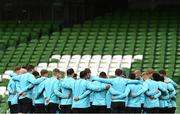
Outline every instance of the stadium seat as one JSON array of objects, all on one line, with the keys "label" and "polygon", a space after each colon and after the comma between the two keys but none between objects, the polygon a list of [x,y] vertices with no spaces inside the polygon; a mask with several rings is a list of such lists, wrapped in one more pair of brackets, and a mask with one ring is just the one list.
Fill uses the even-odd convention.
[{"label": "stadium seat", "polygon": [[[180,61],[180,46],[178,23],[178,18],[174,16],[169,17],[167,12],[165,10],[163,17],[156,14],[150,14],[145,11],[141,11],[142,15],[135,11],[129,11],[127,15],[123,15],[127,12],[120,11],[116,11],[102,16],[97,17],[92,20],[88,20],[81,24],[75,24],[70,27],[65,27],[60,30],[57,23],[48,21],[42,22],[35,21],[29,22],[27,21],[20,24],[15,22],[0,23],[0,63],[0,73],[4,72],[7,68],[9,69],[18,64],[31,64],[38,65],[37,68],[39,72],[43,68],[51,70],[56,67],[60,68],[64,71],[70,67],[74,68],[78,73],[82,70],[87,67],[91,68],[93,74],[97,74],[102,71],[106,72],[110,75],[114,75],[114,69],[121,67],[131,69],[131,71],[138,69],[143,71],[148,68],[153,68],[156,70],[165,69],[170,76],[175,76],[175,80],[179,81],[179,70],[178,72]],[[10,44],[14,48],[8,48]],[[76,54],[79,58],[74,58]]]}]

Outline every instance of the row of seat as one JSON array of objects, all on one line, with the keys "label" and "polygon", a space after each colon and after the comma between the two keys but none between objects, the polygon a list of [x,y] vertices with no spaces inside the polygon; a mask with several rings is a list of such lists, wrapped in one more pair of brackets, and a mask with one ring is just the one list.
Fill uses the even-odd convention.
[{"label": "row of seat", "polygon": [[[81,66],[86,67],[90,67],[96,73],[100,72],[102,68],[106,67],[105,70],[108,74],[112,74],[114,69],[115,68],[111,69],[111,65],[117,67],[122,67],[130,69],[131,72],[136,69],[140,69],[144,70],[148,68],[153,68],[157,71],[161,69],[166,69],[169,75],[175,77],[177,81],[179,80],[180,72],[178,68],[180,65],[179,61],[180,57],[178,51],[180,50],[180,46],[178,43],[180,40],[179,28],[177,15],[173,15],[169,18],[169,13],[161,15],[155,15],[149,14],[137,17],[130,13],[126,15],[122,12],[118,13],[116,12],[114,13],[105,15],[105,16],[95,18],[94,20],[89,20],[81,24],[76,24],[71,27],[64,28],[60,31],[54,32],[50,35],[47,34],[40,37],[40,39],[32,39],[28,44],[22,43],[16,48],[9,48],[2,54],[1,59],[0,68],[2,72],[6,69],[12,69],[12,67],[18,64],[20,65],[29,64],[37,65],[40,63],[45,63],[49,66],[56,67],[59,61],[60,68],[65,69],[69,67],[75,67],[77,72],[83,69]],[[63,57],[63,55],[68,55],[68,57],[64,59],[61,58],[57,60],[49,61],[49,58],[53,55],[58,55]],[[128,62],[123,60],[121,61],[117,59],[117,61],[112,58],[115,56],[119,56],[126,57],[128,54]],[[143,58],[137,61],[131,61],[133,56],[135,56],[140,54]],[[88,59],[86,63],[84,63],[83,55],[90,55],[90,59]],[[93,57],[97,55],[101,55],[101,57],[94,61]],[[105,59],[102,58],[106,55],[111,55],[111,58]],[[73,55],[82,55],[75,59],[74,60]],[[65,61],[64,63],[61,61]],[[107,61],[107,63],[103,62]],[[117,63],[117,65],[113,64]]]},{"label": "row of seat", "polygon": [[[84,56],[78,55],[72,55],[74,56],[66,55],[62,55],[64,56],[58,55],[53,55],[50,59],[50,63],[39,63],[37,67],[36,67],[38,71],[41,71],[43,69],[47,69],[51,71],[55,68],[59,68],[63,71],[66,71],[67,68],[72,68],[78,73],[84,69],[85,68],[89,68],[92,70],[92,74],[96,75],[101,72],[103,71],[107,73],[109,75],[114,75],[114,72],[116,68],[130,68],[133,61],[139,61],[143,59],[143,56],[141,55],[137,55],[133,57],[132,55],[128,55],[124,56],[120,55],[113,55],[115,56],[109,55],[103,55],[105,56],[97,55],[92,56],[90,55],[82,55]],[[56,61],[56,62],[54,61],[55,59]]]},{"label": "row of seat", "polygon": [[21,22],[17,23],[16,21],[12,21],[8,22],[0,23],[0,49],[3,50],[7,48],[5,47],[11,46],[15,46],[20,43],[23,42],[25,43],[31,39],[37,39],[42,35],[47,34],[47,35],[53,31],[58,31],[59,29],[59,24],[58,24],[54,22],[44,22],[39,23],[37,22],[31,23],[27,23]]}]

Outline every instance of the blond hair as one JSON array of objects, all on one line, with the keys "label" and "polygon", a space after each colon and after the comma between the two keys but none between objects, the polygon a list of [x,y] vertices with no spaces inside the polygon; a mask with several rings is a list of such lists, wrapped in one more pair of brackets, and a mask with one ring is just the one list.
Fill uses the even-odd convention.
[{"label": "blond hair", "polygon": [[150,68],[151,69],[147,69],[146,72],[150,73],[148,74],[153,74],[155,71],[154,70]]},{"label": "blond hair", "polygon": [[135,70],[134,73],[141,73],[141,71],[139,70]]},{"label": "blond hair", "polygon": [[146,71],[142,73],[142,76],[148,75],[150,74]]}]

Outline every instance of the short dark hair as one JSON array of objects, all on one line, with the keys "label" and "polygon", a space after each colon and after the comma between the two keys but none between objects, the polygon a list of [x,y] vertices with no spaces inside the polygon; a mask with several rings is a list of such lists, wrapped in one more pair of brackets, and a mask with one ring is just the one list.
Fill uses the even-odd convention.
[{"label": "short dark hair", "polygon": [[103,78],[107,78],[107,76],[105,72],[100,72],[99,77]]},{"label": "short dark hair", "polygon": [[135,79],[136,78],[135,73],[130,73],[129,75],[129,79]]},{"label": "short dark hair", "polygon": [[124,78],[125,77],[128,75],[126,75],[126,71],[124,70],[122,70],[122,74]]},{"label": "short dark hair", "polygon": [[39,73],[40,72],[34,71],[32,73],[36,78],[40,76]]},{"label": "short dark hair", "polygon": [[20,66],[16,66],[14,70],[15,71],[17,71],[21,69],[21,67]]},{"label": "short dark hair", "polygon": [[160,75],[157,73],[153,73],[152,78],[153,76],[153,80],[158,81],[160,81]]},{"label": "short dark hair", "polygon": [[48,73],[48,71],[44,69],[42,70],[41,70],[40,74],[41,72],[41,76],[46,75],[44,74]]},{"label": "short dark hair", "polygon": [[74,69],[71,68],[67,70],[67,75],[72,75],[74,73]]},{"label": "short dark hair", "polygon": [[90,68],[86,68],[83,70],[87,73],[91,73],[91,72]]},{"label": "short dark hair", "polygon": [[76,77],[77,79],[77,74],[75,72],[73,76],[75,78]]},{"label": "short dark hair", "polygon": [[164,80],[165,80],[163,76],[160,76],[159,79],[160,81],[164,82]]},{"label": "short dark hair", "polygon": [[32,72],[30,71],[34,70],[35,67],[32,65],[27,65],[26,69],[27,69],[28,72]]},{"label": "short dark hair", "polygon": [[164,70],[160,70],[159,73],[165,75],[166,75],[166,71]]},{"label": "short dark hair", "polygon": [[60,73],[60,70],[56,68],[53,70],[53,75],[58,74],[56,73]]},{"label": "short dark hair", "polygon": [[85,78],[86,74],[85,71],[81,71],[80,74],[80,78]]},{"label": "short dark hair", "polygon": [[115,75],[119,76],[122,75],[123,71],[120,69],[116,69],[115,71]]},{"label": "short dark hair", "polygon": [[22,65],[22,68],[27,69],[27,65]]}]

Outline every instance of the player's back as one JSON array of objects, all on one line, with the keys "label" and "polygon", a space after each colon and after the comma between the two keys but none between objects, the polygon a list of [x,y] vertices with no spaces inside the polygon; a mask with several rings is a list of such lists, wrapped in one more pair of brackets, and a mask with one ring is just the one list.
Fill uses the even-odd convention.
[{"label": "player's back", "polygon": [[[167,93],[161,92],[161,95],[162,97],[159,101],[161,109],[162,108],[168,107],[168,101],[169,97],[168,96],[170,95]],[[168,85],[164,82],[160,82],[162,81],[158,82],[159,86],[160,86],[165,89],[167,90],[168,89]],[[165,98],[166,96],[167,98]]]},{"label": "player's back", "polygon": [[[67,77],[62,80],[62,85],[61,90],[63,94],[70,94],[71,92],[71,90],[74,84],[75,80],[71,77]],[[72,95],[69,99],[65,98],[61,98],[61,105],[71,105],[72,103]],[[65,83],[68,88],[62,86],[64,85]]]},{"label": "player's back", "polygon": [[[103,90],[105,91],[94,92],[93,95],[93,101],[92,105],[96,105],[101,106],[102,105],[106,105],[106,98],[107,90]],[[107,84],[100,82],[96,81],[92,83],[95,85],[98,86],[104,86]]]},{"label": "player's back", "polygon": [[[146,91],[145,94],[145,98],[144,107],[148,108],[159,107],[159,98],[155,98],[151,99],[150,96],[146,95]],[[157,82],[153,80],[146,80],[144,83],[148,85],[148,91],[151,92],[156,92],[157,91],[159,87],[158,82]]]},{"label": "player's back", "polygon": [[[141,107],[141,98],[143,93],[141,94],[140,95],[136,97],[131,97],[133,96],[128,95],[128,104],[127,102],[128,107]],[[139,91],[143,89],[143,88],[142,84],[138,83],[140,84],[128,84],[127,86],[130,90],[130,92],[135,94],[139,92]]]},{"label": "player's back", "polygon": [[[114,81],[110,84],[112,84],[112,88],[117,91],[121,93],[124,93],[125,91],[126,86],[127,82],[127,79],[121,77],[117,77],[112,79],[110,79]],[[117,102],[118,101],[119,102],[120,101],[125,102],[125,98],[121,98],[123,99],[115,99],[111,100]]]},{"label": "player's back", "polygon": [[[73,98],[78,97],[83,94],[83,93],[87,91],[87,83],[89,82],[83,79],[79,79],[75,81],[73,87]],[[72,107],[75,108],[86,108],[90,106],[90,100],[89,95],[77,101],[72,100],[74,101],[73,102]]]},{"label": "player's back", "polygon": [[[35,80],[34,74],[33,76],[31,73],[26,73],[24,74],[23,74],[19,76],[20,78],[19,83],[20,89],[22,89],[26,87],[30,84],[33,84]],[[22,99],[26,97],[30,98],[31,100],[32,98],[32,89],[29,90],[25,93],[28,93],[24,96],[21,96],[18,98]]]},{"label": "player's back", "polygon": [[60,80],[58,80],[54,77],[53,77],[46,79],[46,81],[44,82],[45,86],[44,85],[45,91],[44,90],[45,94],[44,94],[49,100],[49,102],[58,103],[59,103],[59,99],[54,93],[54,84],[58,81]]},{"label": "player's back", "polygon": [[[33,101],[33,103],[38,104],[44,104],[45,99],[44,98],[43,94],[42,93],[38,96],[37,94],[39,93],[37,93],[40,88],[40,84],[43,83],[45,83],[43,82],[47,80],[42,80],[42,81],[34,85],[32,93],[34,98]],[[42,79],[45,77],[40,77]],[[39,96],[38,97],[38,98],[35,97]]]}]

